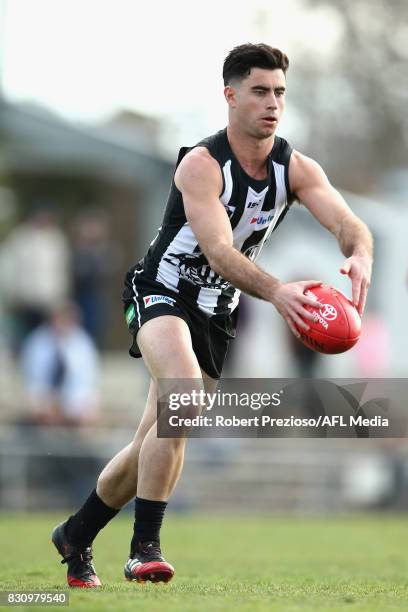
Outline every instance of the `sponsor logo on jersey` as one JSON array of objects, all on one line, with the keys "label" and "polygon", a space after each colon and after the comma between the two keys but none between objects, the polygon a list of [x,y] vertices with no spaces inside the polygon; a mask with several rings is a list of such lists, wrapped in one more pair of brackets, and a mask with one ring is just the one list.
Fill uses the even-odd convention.
[{"label": "sponsor logo on jersey", "polygon": [[274,211],[270,212],[266,211],[268,213],[267,216],[263,216],[261,212],[257,217],[253,217],[250,222],[250,224],[257,224],[257,226],[263,226],[270,223],[272,220],[274,216]]},{"label": "sponsor logo on jersey", "polygon": [[143,297],[144,304],[145,308],[161,303],[165,303],[171,306],[175,306],[174,305],[175,300],[167,296],[163,295],[149,295],[151,296],[147,296]]},{"label": "sponsor logo on jersey", "polygon": [[203,288],[225,289],[230,286],[230,283],[215,273],[210,266],[204,254],[200,252],[191,254],[181,253],[169,253],[164,260],[177,268],[179,277]]},{"label": "sponsor logo on jersey", "polygon": [[129,326],[135,317],[135,309],[133,304],[132,303],[126,311],[125,316],[125,318],[128,326]]},{"label": "sponsor logo on jersey", "polygon": [[246,204],[247,209],[248,208],[253,208],[257,206],[261,202],[257,201],[255,201],[251,202],[251,201]]}]

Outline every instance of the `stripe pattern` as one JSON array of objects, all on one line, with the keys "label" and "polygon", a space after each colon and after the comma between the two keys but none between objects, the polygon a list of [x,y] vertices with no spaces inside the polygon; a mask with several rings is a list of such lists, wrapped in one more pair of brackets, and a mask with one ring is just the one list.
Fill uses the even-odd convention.
[{"label": "stripe pattern", "polygon": [[135,568],[143,564],[142,563],[140,560],[135,557],[136,558],[129,558],[129,559],[126,564],[128,569],[132,572]]},{"label": "stripe pattern", "polygon": [[[230,147],[225,129],[195,145],[206,147],[210,153],[219,163],[223,179],[223,191],[220,197],[220,202],[224,207],[230,220],[233,236],[234,247],[254,262],[265,243],[286,214],[293,200],[289,189],[288,172],[289,161],[292,149],[284,139],[275,136],[274,145],[268,160],[268,177],[264,180],[256,180],[246,174],[235,157]],[[182,196],[173,181],[164,215],[163,222],[143,261],[143,267],[146,275],[193,303],[208,316],[231,314],[238,304],[240,292],[211,268],[185,216]],[[179,155],[178,164],[190,149],[182,148]]]}]

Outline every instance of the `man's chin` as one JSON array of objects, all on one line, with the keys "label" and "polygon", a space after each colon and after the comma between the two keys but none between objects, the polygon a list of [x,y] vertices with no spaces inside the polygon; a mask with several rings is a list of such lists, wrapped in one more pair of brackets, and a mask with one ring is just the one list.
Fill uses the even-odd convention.
[{"label": "man's chin", "polygon": [[253,134],[254,137],[260,140],[263,140],[268,139],[274,136],[276,130],[277,124],[273,126],[255,130]]}]

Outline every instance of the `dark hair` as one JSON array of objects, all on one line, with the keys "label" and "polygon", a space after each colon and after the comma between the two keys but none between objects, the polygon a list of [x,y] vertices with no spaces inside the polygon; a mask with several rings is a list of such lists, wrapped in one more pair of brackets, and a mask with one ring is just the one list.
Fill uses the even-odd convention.
[{"label": "dark hair", "polygon": [[278,49],[262,43],[256,44],[246,43],[233,48],[225,59],[223,66],[223,73],[224,85],[229,84],[232,79],[242,80],[250,74],[251,68],[257,68],[274,70],[275,69],[281,69],[285,73],[289,66],[288,56]]}]

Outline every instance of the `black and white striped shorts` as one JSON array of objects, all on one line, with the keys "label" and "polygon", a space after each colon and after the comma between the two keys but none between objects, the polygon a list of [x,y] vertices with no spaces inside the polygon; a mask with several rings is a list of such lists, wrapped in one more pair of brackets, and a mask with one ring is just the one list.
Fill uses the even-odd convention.
[{"label": "black and white striped shorts", "polygon": [[146,321],[164,315],[170,315],[177,316],[185,320],[190,330],[193,349],[197,357],[200,367],[210,376],[216,379],[220,378],[230,340],[235,338],[235,333],[238,307],[231,315],[216,315],[209,317],[194,305],[185,300],[183,296],[166,288],[163,284],[146,277],[140,263],[130,269],[125,278],[125,286],[122,297],[126,322],[133,339],[129,352],[132,357],[138,358],[142,356],[136,341],[137,332]]}]

